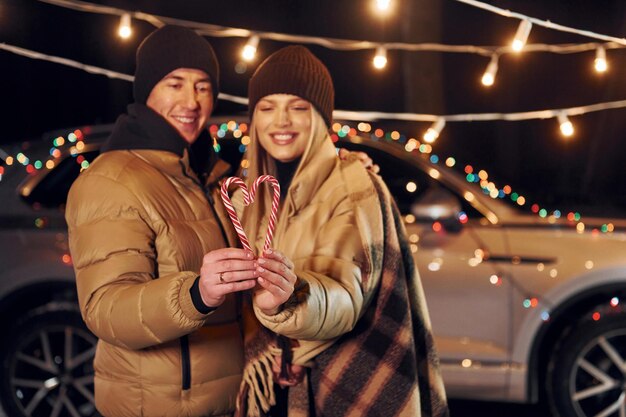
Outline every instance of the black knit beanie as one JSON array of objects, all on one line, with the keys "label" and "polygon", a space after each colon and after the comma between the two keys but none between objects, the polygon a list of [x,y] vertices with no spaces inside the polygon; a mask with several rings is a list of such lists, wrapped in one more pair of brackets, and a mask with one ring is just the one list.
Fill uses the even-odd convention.
[{"label": "black knit beanie", "polygon": [[319,112],[329,127],[332,121],[332,114],[334,106],[334,89],[331,76],[326,66],[304,46],[296,45],[282,48],[265,59],[256,70],[249,82],[248,94],[249,98],[249,109],[251,116],[258,101],[265,96],[273,94],[293,94],[309,101]]},{"label": "black knit beanie", "polygon": [[210,78],[214,97],[214,103],[216,102],[219,88],[219,66],[217,58],[213,49],[207,40],[190,29],[171,25],[167,25],[158,29],[145,38],[138,48],[136,55],[136,69],[133,90],[135,102],[145,104],[147,99],[155,85],[171,72],[179,68],[189,68],[202,70],[208,74]]}]

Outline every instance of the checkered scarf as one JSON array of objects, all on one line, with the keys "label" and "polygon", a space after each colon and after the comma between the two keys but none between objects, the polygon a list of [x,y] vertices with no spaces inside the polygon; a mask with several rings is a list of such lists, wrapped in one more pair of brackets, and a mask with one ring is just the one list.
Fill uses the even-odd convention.
[{"label": "checkered scarf", "polygon": [[[447,417],[449,413],[424,295],[418,273],[413,260],[400,214],[384,183],[377,176],[372,176],[382,211],[384,234],[373,238],[381,241],[370,242],[373,259],[382,259],[382,275],[379,289],[367,311],[357,324],[354,330],[340,338],[329,348],[316,356],[304,382],[289,389],[289,417],[372,417],[376,416]],[[257,324],[256,332],[247,333],[246,344],[247,365],[239,398],[238,416],[263,416],[275,402],[271,365],[272,355],[269,346],[275,344],[270,333]]]}]

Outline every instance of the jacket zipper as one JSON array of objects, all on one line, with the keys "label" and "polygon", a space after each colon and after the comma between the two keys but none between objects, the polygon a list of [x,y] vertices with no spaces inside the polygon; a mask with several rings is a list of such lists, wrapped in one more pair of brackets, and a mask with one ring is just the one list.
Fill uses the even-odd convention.
[{"label": "jacket zipper", "polygon": [[190,355],[188,335],[180,337],[181,353],[182,377],[182,390],[184,391],[190,389],[191,383],[191,372]]},{"label": "jacket zipper", "polygon": [[227,247],[229,246],[229,241],[226,232],[219,216],[214,206],[215,201],[210,193],[210,190],[203,188],[205,195],[206,196],[215,219],[220,229],[224,242]]},{"label": "jacket zipper", "polygon": [[[190,357],[189,340],[187,335],[180,337],[181,353],[182,379],[182,391],[189,390],[191,386],[191,368]],[[181,162],[183,175],[189,178],[198,185],[199,185],[208,201],[210,207],[214,217],[220,229],[225,245],[229,244],[226,232],[221,222],[214,205],[214,200],[210,194],[210,190],[204,187],[203,185],[193,178],[187,175],[184,167]]]}]

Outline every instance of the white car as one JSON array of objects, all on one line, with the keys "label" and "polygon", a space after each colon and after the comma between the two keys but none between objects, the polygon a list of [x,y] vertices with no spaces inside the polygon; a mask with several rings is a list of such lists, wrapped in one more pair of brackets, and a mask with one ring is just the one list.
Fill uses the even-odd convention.
[{"label": "white car", "polygon": [[[360,136],[339,138],[338,146],[365,151],[375,160],[405,217],[411,249],[422,276],[448,397],[531,403],[547,399],[554,413],[564,417],[626,416],[626,243],[624,220],[580,218],[575,213],[523,214],[510,200],[520,198],[507,188],[498,188],[489,177],[482,186],[475,181],[486,173],[450,168],[451,160],[441,161],[406,144]],[[93,372],[91,365],[95,338],[83,327],[76,305],[73,276],[62,209],[71,182],[93,159],[112,126],[97,126],[76,131],[72,129],[47,135],[44,145],[29,144],[21,153],[29,163],[0,164],[0,303],[0,347],[3,370],[0,382],[0,397],[10,416],[95,415],[92,392]],[[211,131],[219,140],[222,157],[237,167],[241,158],[243,125],[221,121]],[[6,149],[0,156],[17,156],[18,150]],[[40,160],[42,169],[26,169]],[[54,161],[54,167],[45,168],[47,159]]]}]

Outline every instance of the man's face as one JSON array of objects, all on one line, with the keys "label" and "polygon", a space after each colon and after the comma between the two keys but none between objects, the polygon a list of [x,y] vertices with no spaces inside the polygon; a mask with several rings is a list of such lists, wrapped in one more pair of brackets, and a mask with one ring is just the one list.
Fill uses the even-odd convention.
[{"label": "man's face", "polygon": [[186,68],[179,68],[168,74],[155,85],[145,104],[163,117],[173,126],[188,143],[193,144],[205,127],[213,109],[213,94],[209,76],[202,70]]}]

